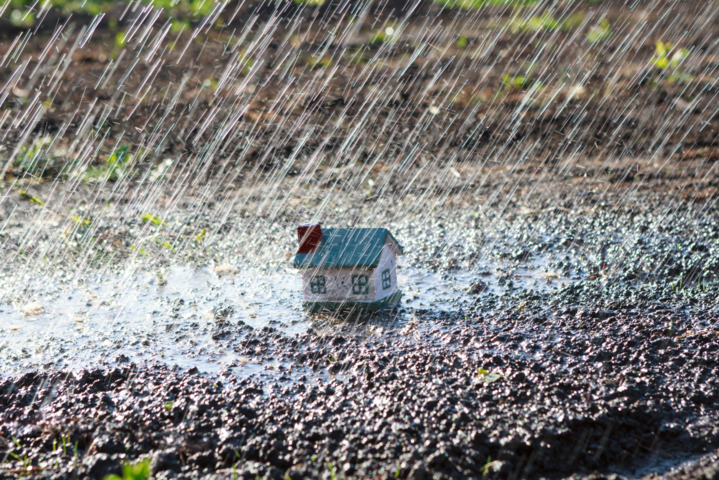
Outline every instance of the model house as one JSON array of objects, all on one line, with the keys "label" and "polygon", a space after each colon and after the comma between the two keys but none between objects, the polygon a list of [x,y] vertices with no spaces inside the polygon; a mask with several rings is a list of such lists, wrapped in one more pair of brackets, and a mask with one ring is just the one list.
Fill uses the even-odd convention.
[{"label": "model house", "polygon": [[305,224],[298,227],[299,248],[294,260],[294,267],[302,270],[304,300],[303,307],[309,310],[355,308],[370,310],[377,310],[397,304],[402,296],[397,284],[396,257],[403,254],[401,246],[386,228],[321,228],[321,224]]}]

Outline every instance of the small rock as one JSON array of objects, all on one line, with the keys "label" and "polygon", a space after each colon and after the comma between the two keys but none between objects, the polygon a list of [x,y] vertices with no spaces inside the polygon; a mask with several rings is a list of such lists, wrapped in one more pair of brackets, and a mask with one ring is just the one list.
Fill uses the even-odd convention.
[{"label": "small rock", "polygon": [[216,266],[213,270],[218,277],[230,276],[234,276],[238,274],[239,270],[237,267],[230,265],[225,264],[218,266]]},{"label": "small rock", "polygon": [[234,308],[231,306],[226,306],[222,307],[217,307],[213,308],[212,312],[213,316],[217,319],[224,320],[234,314]]},{"label": "small rock", "polygon": [[24,315],[29,316],[35,316],[39,315],[43,313],[43,307],[36,301],[30,303],[23,306],[21,310]]},{"label": "small rock", "polygon": [[477,281],[472,282],[467,289],[468,293],[475,295],[480,293],[486,291],[489,287],[487,283],[480,280],[475,280]]}]

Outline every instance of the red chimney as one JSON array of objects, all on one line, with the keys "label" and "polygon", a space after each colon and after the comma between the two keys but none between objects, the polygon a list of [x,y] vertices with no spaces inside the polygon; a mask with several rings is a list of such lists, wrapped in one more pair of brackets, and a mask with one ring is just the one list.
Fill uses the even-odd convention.
[{"label": "red chimney", "polygon": [[314,253],[319,245],[322,238],[322,234],[321,225],[318,223],[307,223],[297,227],[299,246],[298,253],[304,254],[309,253]]}]

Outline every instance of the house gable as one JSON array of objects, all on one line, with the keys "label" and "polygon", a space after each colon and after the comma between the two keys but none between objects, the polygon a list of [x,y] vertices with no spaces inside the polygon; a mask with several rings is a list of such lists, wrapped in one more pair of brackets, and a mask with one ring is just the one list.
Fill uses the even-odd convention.
[{"label": "house gable", "polygon": [[374,271],[374,279],[376,295],[376,299],[380,299],[389,295],[398,290],[396,267],[397,262],[395,252],[399,250],[392,240],[388,238],[382,250],[378,264]]}]

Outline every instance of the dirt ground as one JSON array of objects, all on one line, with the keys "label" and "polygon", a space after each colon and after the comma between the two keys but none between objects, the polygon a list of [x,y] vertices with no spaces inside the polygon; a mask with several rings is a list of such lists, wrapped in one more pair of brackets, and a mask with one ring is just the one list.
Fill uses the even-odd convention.
[{"label": "dirt ground", "polygon": [[[65,152],[75,139],[87,111],[104,121],[92,126],[105,140],[91,162],[102,163],[122,136],[122,142],[147,151],[144,163],[155,163],[168,156],[194,166],[202,163],[200,178],[240,186],[256,181],[256,172],[272,176],[281,164],[288,175],[299,173],[318,151],[322,161],[312,180],[329,177],[326,170],[356,164],[379,174],[391,176],[389,183],[397,189],[418,170],[421,174],[411,189],[443,194],[445,186],[422,181],[446,165],[460,174],[452,189],[497,192],[497,177],[512,176],[508,183],[530,191],[540,178],[552,177],[588,190],[609,182],[612,188],[674,190],[688,200],[702,201],[716,196],[714,163],[717,158],[716,51],[717,22],[701,20],[716,13],[702,2],[641,2],[629,9],[621,2],[559,4],[549,12],[560,20],[579,15],[578,26],[550,30],[528,27],[516,18],[538,18],[542,9],[517,12],[508,8],[450,12],[432,4],[422,4],[392,41],[371,41],[385,25],[399,25],[401,7],[388,5],[366,13],[364,23],[330,45],[318,32],[346,30],[348,18],[328,7],[318,11],[285,11],[273,16],[272,9],[246,5],[233,23],[191,39],[189,34],[167,35],[150,56],[138,54],[145,46],[117,44],[124,26],[99,26],[88,46],[75,50],[66,69],[57,76],[57,64],[72,47],[73,35],[59,37],[30,82],[17,82],[3,106],[6,156],[20,140],[23,122],[18,116],[31,101],[44,102],[46,113],[32,123],[34,134],[60,135],[41,170],[14,164],[6,172],[16,176],[49,179],[67,174],[75,152]],[[0,69],[0,81],[7,83],[18,64],[33,70],[49,39],[49,31],[31,36],[23,53]],[[657,41],[675,45],[669,56],[683,48],[690,52],[678,67],[656,68]],[[602,18],[611,24],[611,35],[601,42],[589,43],[584,36]],[[244,65],[229,75],[235,82],[222,81],[239,57]],[[231,112],[240,115],[229,132],[223,130]],[[0,44],[0,57],[12,47],[12,35]],[[253,22],[251,32],[237,40],[248,22]],[[204,147],[217,141],[221,132],[221,144],[209,151]],[[359,186],[342,182],[340,186],[352,191]],[[48,77],[58,84],[48,92]]]}]

